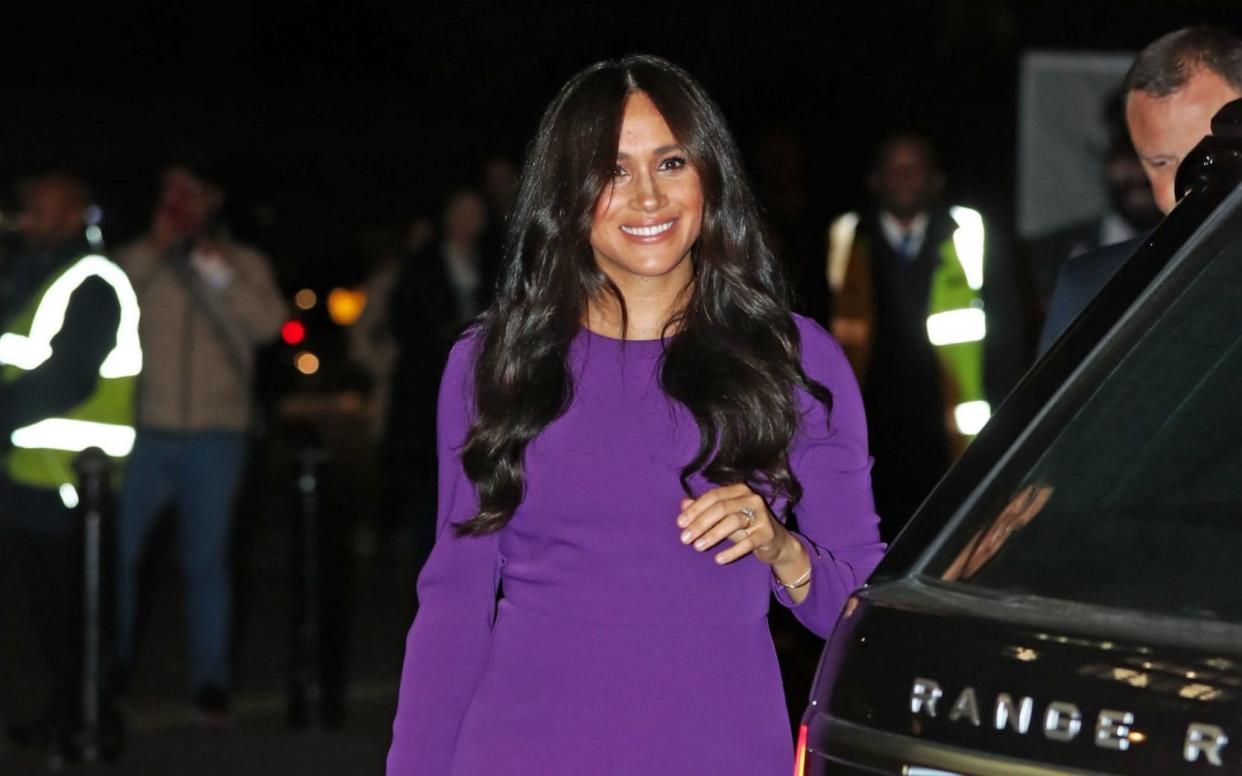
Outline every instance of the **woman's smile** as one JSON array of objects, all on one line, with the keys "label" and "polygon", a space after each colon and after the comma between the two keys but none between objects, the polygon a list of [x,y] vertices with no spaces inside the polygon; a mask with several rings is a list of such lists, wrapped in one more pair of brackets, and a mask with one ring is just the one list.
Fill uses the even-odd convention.
[{"label": "woman's smile", "polygon": [[596,202],[590,241],[598,267],[625,293],[632,294],[639,287],[650,294],[653,282],[675,294],[692,280],[691,249],[700,236],[704,195],[698,172],[664,118],[648,95],[640,91],[629,96],[624,109],[613,178]]},{"label": "woman's smile", "polygon": [[678,218],[672,218],[664,221],[641,225],[622,224],[619,228],[624,233],[636,241],[646,244],[658,241],[668,234],[677,222]]}]

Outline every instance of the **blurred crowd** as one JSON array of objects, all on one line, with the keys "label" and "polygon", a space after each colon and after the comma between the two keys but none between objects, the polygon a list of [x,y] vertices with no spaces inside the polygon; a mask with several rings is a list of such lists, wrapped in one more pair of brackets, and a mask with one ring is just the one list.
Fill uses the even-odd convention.
[{"label": "blurred crowd", "polygon": [[[0,364],[0,448],[5,466],[0,481],[0,570],[21,590],[49,679],[47,714],[37,720],[8,720],[9,739],[46,749],[54,764],[82,757],[84,617],[83,511],[102,505],[108,516],[108,538],[99,560],[105,584],[101,684],[102,715],[95,729],[104,749],[120,747],[122,721],[115,702],[126,697],[140,652],[140,584],[147,544],[163,514],[175,515],[177,564],[181,573],[191,697],[196,710],[208,721],[222,721],[230,713],[234,608],[233,562],[234,514],[254,440],[286,411],[298,421],[295,385],[281,403],[256,402],[256,360],[284,358],[273,345],[297,319],[266,254],[234,236],[225,217],[226,183],[212,157],[193,151],[168,159],[161,172],[147,230],[130,241],[105,242],[100,209],[87,181],[69,169],[45,169],[16,182],[7,218],[0,276]],[[346,333],[350,366],[368,377],[364,430],[375,451],[378,496],[359,527],[357,542],[364,556],[383,546],[416,562],[429,551],[433,533],[435,400],[440,366],[459,330],[487,307],[499,264],[501,229],[515,196],[518,170],[508,158],[488,162],[479,187],[451,191],[435,218],[417,214],[385,240],[359,296],[369,301]],[[83,451],[98,448],[111,462],[112,493],[99,504],[87,504],[78,468]]]}]

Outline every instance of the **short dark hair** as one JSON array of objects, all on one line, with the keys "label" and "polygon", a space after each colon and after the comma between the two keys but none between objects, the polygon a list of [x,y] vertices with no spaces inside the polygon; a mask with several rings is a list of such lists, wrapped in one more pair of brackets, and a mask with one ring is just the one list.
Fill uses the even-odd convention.
[{"label": "short dark hair", "polygon": [[213,153],[188,145],[180,144],[173,147],[166,155],[161,169],[165,171],[176,169],[183,169],[202,182],[218,189],[223,189],[225,177],[222,160]]},{"label": "short dark hair", "polygon": [[892,132],[884,137],[876,150],[872,166],[873,170],[879,169],[900,146],[910,146],[916,149],[924,158],[932,170],[940,170],[940,165],[935,144],[929,136],[921,131],[909,129],[904,129]]},{"label": "short dark hair", "polygon": [[1196,25],[1168,33],[1150,44],[1139,53],[1126,75],[1124,83],[1126,93],[1140,91],[1155,97],[1165,97],[1183,88],[1191,76],[1202,67],[1217,74],[1237,90],[1242,93],[1242,40],[1222,28],[1209,25]]}]

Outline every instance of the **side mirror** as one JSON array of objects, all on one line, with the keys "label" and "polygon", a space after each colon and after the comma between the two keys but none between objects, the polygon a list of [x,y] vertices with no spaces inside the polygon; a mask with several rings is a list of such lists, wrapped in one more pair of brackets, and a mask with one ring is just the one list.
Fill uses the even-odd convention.
[{"label": "side mirror", "polygon": [[1191,152],[1178,168],[1175,184],[1176,195],[1179,201],[1192,189],[1207,185],[1215,170],[1225,167],[1242,168],[1242,98],[1225,104],[1213,118],[1211,125],[1212,134],[1205,137]]}]

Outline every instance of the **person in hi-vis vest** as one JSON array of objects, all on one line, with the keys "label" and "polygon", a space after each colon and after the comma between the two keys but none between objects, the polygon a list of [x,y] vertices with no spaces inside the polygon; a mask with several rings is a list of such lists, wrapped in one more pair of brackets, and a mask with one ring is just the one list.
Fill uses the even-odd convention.
[{"label": "person in hi-vis vest", "polygon": [[81,607],[81,556],[75,511],[79,493],[72,462],[83,449],[97,446],[119,463],[133,446],[133,390],[143,362],[138,336],[139,308],[127,274],[98,250],[98,227],[86,224],[91,196],[82,180],[60,171],[34,177],[18,187],[23,252],[12,261],[4,278],[3,329],[0,338],[0,444],[3,448],[3,474],[0,478],[0,568],[19,569],[51,680],[51,708],[38,737],[50,745],[53,757],[72,758],[77,754],[76,734],[80,725]]},{"label": "person in hi-vis vest", "polygon": [[831,331],[840,341],[863,387],[874,466],[873,481],[885,539],[893,538],[951,463],[980,430],[1024,366],[1025,334],[1014,278],[1000,240],[976,209],[940,204],[945,182],[929,140],[916,134],[897,134],[881,145],[868,181],[875,205],[867,211],[842,214],[829,226],[826,271],[832,296]]}]

